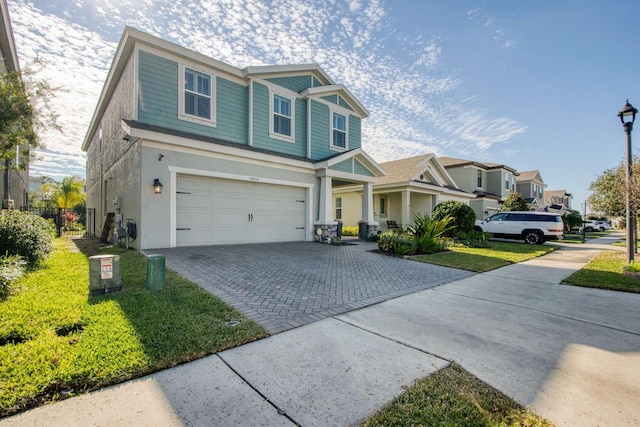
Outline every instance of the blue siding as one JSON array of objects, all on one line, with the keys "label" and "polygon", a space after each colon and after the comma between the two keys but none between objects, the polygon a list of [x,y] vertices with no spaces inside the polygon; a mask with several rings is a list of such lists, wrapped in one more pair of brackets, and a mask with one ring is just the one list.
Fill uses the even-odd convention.
[{"label": "blue siding", "polygon": [[348,159],[344,161],[329,167],[329,169],[343,172],[352,173],[354,169],[353,164],[354,159]]},{"label": "blue siding", "polygon": [[320,87],[324,85],[318,80],[314,77],[312,78],[313,80],[312,87]]},{"label": "blue siding", "polygon": [[353,115],[349,115],[349,150],[361,147],[361,119],[358,117]]},{"label": "blue siding", "polygon": [[248,121],[248,91],[246,87],[220,77],[216,78],[216,118],[217,126],[213,127],[178,119],[178,99],[179,63],[142,51],[139,57],[139,69],[138,120],[144,123],[244,144],[248,141],[247,125]]},{"label": "blue siding", "polygon": [[323,96],[321,98],[327,101],[337,105],[338,103],[338,99],[337,101],[338,96],[334,94],[335,95],[331,95]]},{"label": "blue siding", "polygon": [[353,111],[353,110],[349,104],[341,97],[339,95],[338,100],[338,105],[340,105],[342,107],[350,110]]},{"label": "blue siding", "polygon": [[330,150],[330,131],[329,108],[328,106],[317,101],[311,100],[311,160],[317,160],[328,157],[337,153],[336,151]]},{"label": "blue siding", "polygon": [[299,93],[308,88],[312,85],[312,75],[304,75],[302,76],[285,77],[277,78],[269,78],[265,80],[285,88]]},{"label": "blue siding", "polygon": [[354,173],[361,175],[369,176],[372,177],[375,175],[361,164],[361,163],[356,160],[354,160]]},{"label": "blue siding", "polygon": [[293,143],[269,137],[269,126],[271,118],[269,115],[269,105],[270,101],[268,88],[264,85],[254,82],[253,113],[253,146],[259,148],[276,152],[305,157],[307,146],[306,140],[307,112],[306,102],[301,99],[295,99],[295,142]]}]

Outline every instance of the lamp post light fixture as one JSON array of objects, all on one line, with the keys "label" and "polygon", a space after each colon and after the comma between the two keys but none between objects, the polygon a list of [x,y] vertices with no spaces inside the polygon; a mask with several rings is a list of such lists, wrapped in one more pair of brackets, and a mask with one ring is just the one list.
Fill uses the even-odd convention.
[{"label": "lamp post light fixture", "polygon": [[634,260],[635,248],[635,242],[634,231],[635,227],[632,192],[632,169],[633,163],[631,143],[631,134],[636,115],[639,111],[629,103],[628,98],[625,104],[618,114],[626,134],[626,215],[627,237],[627,264],[629,264]]},{"label": "lamp post light fixture", "polygon": [[158,194],[162,193],[163,184],[162,184],[158,178],[155,178],[153,183],[154,193]]}]

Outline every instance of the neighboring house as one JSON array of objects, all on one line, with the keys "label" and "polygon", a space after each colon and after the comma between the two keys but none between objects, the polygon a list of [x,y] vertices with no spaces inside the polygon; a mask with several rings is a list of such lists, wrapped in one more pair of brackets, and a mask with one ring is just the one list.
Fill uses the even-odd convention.
[{"label": "neighboring house", "polygon": [[505,165],[493,163],[486,163],[469,160],[447,157],[437,157],[440,162],[461,190],[475,194],[477,197],[469,202],[478,219],[483,219],[495,213],[501,209],[501,204],[506,200],[510,193],[516,191],[516,179],[518,172],[514,169]]},{"label": "neighboring house", "polygon": [[[387,175],[375,179],[373,188],[374,200],[374,214],[381,230],[387,229],[388,221],[392,221],[399,227],[405,227],[413,223],[412,218],[414,213],[426,214],[431,215],[434,207],[441,202],[448,200],[456,200],[466,204],[477,196],[459,188],[451,177],[433,154],[427,154],[379,164]],[[345,225],[354,225],[361,220],[362,191],[352,185],[334,189],[334,204],[335,218],[342,220]]]},{"label": "neighboring house", "polygon": [[[6,160],[2,166],[2,178],[0,181],[0,189],[3,198],[2,209],[12,208],[25,210],[28,209],[28,192],[29,188],[28,177],[29,169],[28,156],[19,155],[12,161]],[[6,0],[0,0],[0,73],[19,71],[20,70],[14,38]],[[22,147],[20,151],[25,151]]]},{"label": "neighboring house", "polygon": [[373,182],[385,172],[361,147],[361,122],[369,113],[345,86],[336,83],[316,64],[247,67],[240,69],[127,26],[122,36],[82,147],[87,153],[87,208],[96,208],[96,217],[105,222],[112,212],[117,225],[129,219],[137,224],[137,239],[130,244],[139,249],[201,245],[290,241],[328,240],[337,234],[332,206],[334,188],[344,185],[357,185],[363,193],[362,217],[371,235],[378,229],[373,214]]},{"label": "neighboring house", "polygon": [[550,209],[563,212],[566,211],[570,211],[571,209],[572,194],[567,192],[566,190],[544,190],[544,205],[548,210]]},{"label": "neighboring house", "polygon": [[538,170],[532,170],[530,171],[526,171],[520,172],[516,179],[516,191],[522,195],[530,209],[535,211],[545,206],[545,192],[544,190],[546,186]]}]

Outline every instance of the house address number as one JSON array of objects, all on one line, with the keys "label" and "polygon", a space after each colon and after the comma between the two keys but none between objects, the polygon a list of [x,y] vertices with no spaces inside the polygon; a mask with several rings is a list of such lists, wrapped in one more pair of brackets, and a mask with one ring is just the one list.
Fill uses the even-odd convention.
[{"label": "house address number", "polygon": [[256,177],[250,177],[250,181],[255,182],[259,182],[260,180],[260,178]]}]

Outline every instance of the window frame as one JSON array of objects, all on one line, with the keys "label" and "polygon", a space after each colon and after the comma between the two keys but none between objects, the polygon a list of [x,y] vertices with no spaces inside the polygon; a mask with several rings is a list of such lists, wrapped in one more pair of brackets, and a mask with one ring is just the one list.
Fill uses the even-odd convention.
[{"label": "window frame", "polygon": [[341,220],[342,218],[342,197],[336,197],[335,202],[335,219],[337,220]]},{"label": "window frame", "polygon": [[[216,74],[206,71],[190,64],[180,63],[178,93],[178,118],[182,120],[214,127],[216,126],[216,102],[217,86],[216,82],[217,78]],[[185,107],[186,93],[192,93],[198,96],[209,98],[210,119],[209,119],[196,115],[189,114],[185,112]],[[185,75],[188,69],[209,77],[209,84],[210,94],[206,95],[198,92],[186,89],[186,79]]]},{"label": "window frame", "polygon": [[385,196],[380,196],[380,200],[379,205],[380,209],[380,217],[387,217],[388,206],[387,201],[387,197]]},{"label": "window frame", "polygon": [[[287,142],[294,143],[295,141],[295,104],[296,99],[295,95],[286,93],[285,91],[275,89],[269,86],[269,137]],[[289,100],[290,106],[290,126],[291,136],[275,132],[274,119],[276,115],[283,117],[287,116],[274,112],[274,101],[276,96]]]},{"label": "window frame", "polygon": [[[330,125],[330,149],[336,151],[348,151],[349,147],[349,114],[337,109],[330,108],[329,127]],[[334,118],[336,114],[340,116],[344,117],[345,128],[344,130],[340,129],[334,127]],[[334,132],[336,131],[344,133],[344,147],[339,146],[335,144]]]},{"label": "window frame", "polygon": [[483,180],[483,173],[481,169],[476,169],[477,173],[477,188],[482,188]]}]

